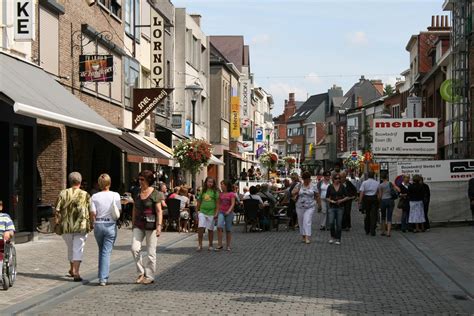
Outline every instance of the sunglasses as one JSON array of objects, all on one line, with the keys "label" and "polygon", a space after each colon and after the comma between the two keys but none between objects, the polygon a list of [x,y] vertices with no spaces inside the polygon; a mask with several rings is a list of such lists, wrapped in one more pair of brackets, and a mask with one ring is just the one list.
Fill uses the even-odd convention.
[{"label": "sunglasses", "polygon": [[137,180],[141,181],[145,181],[145,179],[144,178],[140,178]]},{"label": "sunglasses", "polygon": [[334,180],[340,180],[342,178],[334,178]]}]

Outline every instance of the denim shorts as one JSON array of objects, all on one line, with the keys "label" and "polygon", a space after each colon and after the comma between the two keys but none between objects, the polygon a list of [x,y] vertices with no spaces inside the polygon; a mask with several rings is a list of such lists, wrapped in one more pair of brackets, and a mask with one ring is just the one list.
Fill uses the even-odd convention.
[{"label": "denim shorts", "polygon": [[219,228],[223,228],[225,227],[226,232],[231,232],[232,228],[233,221],[234,217],[234,212],[232,212],[224,216],[224,213],[219,213],[218,218],[218,222],[217,227]]},{"label": "denim shorts", "polygon": [[386,220],[388,224],[389,223],[392,223],[392,218],[394,207],[394,201],[391,199],[382,199],[380,207],[381,211],[381,213],[382,221]]}]

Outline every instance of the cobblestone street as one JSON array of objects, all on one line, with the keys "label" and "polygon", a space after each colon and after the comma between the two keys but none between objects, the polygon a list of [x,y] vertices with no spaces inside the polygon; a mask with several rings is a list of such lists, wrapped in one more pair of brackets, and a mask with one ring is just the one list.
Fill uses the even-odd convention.
[{"label": "cobblestone street", "polygon": [[[28,309],[28,303],[10,307],[6,312],[24,311],[28,313],[49,315],[137,313],[208,314],[267,314],[271,313],[298,314],[466,314],[472,313],[434,280],[413,254],[403,244],[407,239],[397,232],[390,238],[366,236],[362,229],[361,216],[355,213],[355,227],[350,233],[343,232],[341,246],[327,244],[329,233],[317,231],[312,243],[308,245],[301,243],[296,232],[242,233],[242,226],[236,227],[235,244],[232,252],[196,252],[196,235],[165,233],[158,251],[157,276],[156,283],[148,286],[132,284],[137,275],[133,264],[120,265],[111,275],[110,284],[100,288],[93,282],[64,291],[64,280],[53,275],[61,275],[58,261],[39,256],[52,265],[52,270],[44,275],[21,271],[18,281],[10,291],[1,293],[14,296],[30,283],[45,282],[42,286],[52,290],[41,297],[45,299]],[[130,259],[127,241],[123,233],[123,238],[114,251],[114,262]],[[94,271],[95,263],[91,257],[84,262],[84,267]],[[35,243],[35,249],[44,247]]]}]

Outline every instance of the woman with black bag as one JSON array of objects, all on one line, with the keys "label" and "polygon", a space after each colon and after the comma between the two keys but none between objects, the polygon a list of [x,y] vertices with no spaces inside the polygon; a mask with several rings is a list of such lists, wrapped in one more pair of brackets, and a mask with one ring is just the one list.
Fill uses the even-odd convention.
[{"label": "woman with black bag", "polygon": [[[138,195],[134,197],[135,200],[132,217],[133,236],[131,250],[136,263],[137,270],[139,275],[135,283],[144,284],[149,284],[154,283],[154,278],[156,270],[156,255],[157,237],[161,235],[162,221],[162,211],[161,202],[163,199],[163,194],[155,190],[152,186],[154,180],[153,173],[149,170],[143,170],[139,175],[140,191]],[[140,253],[143,239],[146,239],[147,257],[147,262],[144,264]]]}]

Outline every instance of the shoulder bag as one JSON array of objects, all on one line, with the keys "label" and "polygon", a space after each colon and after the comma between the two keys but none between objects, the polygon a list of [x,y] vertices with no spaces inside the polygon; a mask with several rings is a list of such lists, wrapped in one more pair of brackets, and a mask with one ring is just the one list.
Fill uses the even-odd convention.
[{"label": "shoulder bag", "polygon": [[389,182],[390,193],[391,197],[392,200],[396,200],[399,196],[398,192],[395,190],[391,182]]},{"label": "shoulder bag", "polygon": [[121,213],[119,209],[116,205],[115,202],[115,200],[114,197],[111,205],[110,208],[110,213],[113,220],[116,221],[120,218]]}]

